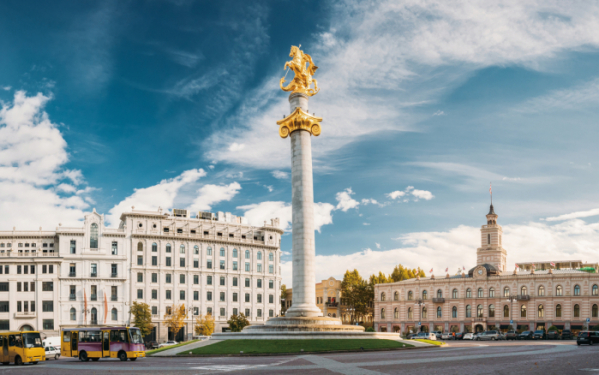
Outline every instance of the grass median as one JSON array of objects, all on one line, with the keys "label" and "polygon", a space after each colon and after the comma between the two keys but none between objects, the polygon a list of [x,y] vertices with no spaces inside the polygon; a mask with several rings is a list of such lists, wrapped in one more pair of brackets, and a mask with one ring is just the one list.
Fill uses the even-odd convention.
[{"label": "grass median", "polygon": [[417,341],[434,345],[440,346],[444,344],[444,342],[440,341],[431,340],[425,339],[415,339],[415,341]]},{"label": "grass median", "polygon": [[[391,340],[375,339],[316,339],[312,340],[226,340],[191,350],[191,355],[219,355],[242,354],[260,354],[293,353],[310,352],[349,351],[372,350],[399,349],[413,347],[413,345]],[[189,350],[178,354],[181,355],[189,355]]]},{"label": "grass median", "polygon": [[160,348],[152,350],[146,351],[146,356],[155,354],[163,351],[168,350],[175,348],[181,347],[198,341],[200,340],[191,340],[193,341],[189,341],[181,343],[174,345],[167,346]]}]

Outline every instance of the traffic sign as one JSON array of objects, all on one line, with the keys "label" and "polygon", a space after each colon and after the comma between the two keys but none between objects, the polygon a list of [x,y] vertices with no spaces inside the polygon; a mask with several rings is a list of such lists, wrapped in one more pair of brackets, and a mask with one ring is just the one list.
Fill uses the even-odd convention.
[{"label": "traffic sign", "polygon": [[418,322],[418,326],[421,326],[421,322]]},{"label": "traffic sign", "polygon": [[586,318],[586,323],[590,323],[590,318]]},{"label": "traffic sign", "polygon": [[513,320],[510,320],[510,324],[513,324]]}]

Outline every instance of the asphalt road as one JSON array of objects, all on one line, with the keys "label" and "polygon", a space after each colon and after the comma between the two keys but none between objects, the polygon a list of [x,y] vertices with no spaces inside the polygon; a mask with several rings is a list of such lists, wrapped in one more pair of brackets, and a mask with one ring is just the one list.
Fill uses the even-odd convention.
[{"label": "asphalt road", "polygon": [[132,374],[215,374],[219,373],[246,374],[346,374],[350,375],[367,374],[516,374],[599,374],[599,346],[577,346],[575,341],[499,342],[487,342],[449,341],[449,347],[398,351],[312,355],[257,357],[168,358],[151,357],[139,359],[135,362],[121,362],[117,360],[105,360],[84,363],[72,358],[63,358],[59,360],[20,367],[12,366],[0,366],[0,375],[5,374]]}]

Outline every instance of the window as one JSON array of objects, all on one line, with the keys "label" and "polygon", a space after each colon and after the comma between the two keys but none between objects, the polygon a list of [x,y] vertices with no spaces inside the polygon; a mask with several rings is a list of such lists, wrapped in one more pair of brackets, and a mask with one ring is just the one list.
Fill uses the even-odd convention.
[{"label": "window", "polygon": [[471,306],[469,305],[467,305],[466,308],[466,316],[467,318],[471,318],[472,316]]},{"label": "window", "polygon": [[172,283],[172,275],[170,274],[166,274],[166,283],[168,284]]},{"label": "window", "polygon": [[116,308],[113,308],[111,311],[111,318],[113,321],[117,321],[118,319],[118,312]]},{"label": "window", "polygon": [[257,253],[257,260],[262,260],[262,253],[263,252],[259,251]]},{"label": "window", "polygon": [[1,282],[0,285],[0,292],[8,292],[9,290],[9,283],[7,282]]},{"label": "window", "polygon": [[117,301],[118,289],[118,287],[116,286],[111,286],[111,300],[113,301]]},{"label": "window", "polygon": [[413,293],[414,292],[410,291],[408,293],[408,300],[413,300]]},{"label": "window", "polygon": [[599,305],[595,304],[592,307],[592,316],[593,318],[597,318],[598,316],[598,306]]},{"label": "window", "polygon": [[249,278],[245,278],[245,287],[250,287],[250,280]]},{"label": "window", "polygon": [[556,288],[556,296],[563,296],[563,289],[561,285],[558,285]]},{"label": "window", "polygon": [[158,315],[158,307],[156,306],[152,306],[152,315]]},{"label": "window", "polygon": [[220,308],[220,316],[222,317],[226,316],[226,309],[224,308]]},{"label": "window", "polygon": [[225,292],[220,292],[220,300],[221,302],[225,302]]},{"label": "window", "polygon": [[262,288],[262,279],[257,279],[257,288]]},{"label": "window", "polygon": [[238,286],[238,279],[237,277],[233,277],[233,286],[236,287]]},{"label": "window", "polygon": [[427,299],[427,291],[425,290],[423,291],[422,292],[422,299],[425,300]]},{"label": "window", "polygon": [[157,300],[157,296],[158,292],[156,289],[153,289],[151,292],[151,297],[153,300]]},{"label": "window", "polygon": [[437,318],[442,318],[442,310],[440,306],[438,307],[437,308]]},{"label": "window", "polygon": [[43,329],[46,330],[54,330],[54,320],[52,319],[44,319],[43,322]]},{"label": "window", "polygon": [[484,294],[483,296],[483,289],[481,288],[479,288],[477,293],[478,297],[479,298],[483,298]]},{"label": "window", "polygon": [[171,253],[171,247],[170,243],[168,244],[166,244],[166,253]]},{"label": "window", "polygon": [[118,255],[118,243],[115,241],[114,240],[111,244],[111,251],[112,255]]},{"label": "window", "polygon": [[248,272],[250,271],[250,264],[251,263],[247,262],[245,264],[245,271]]},{"label": "window", "polygon": [[383,307],[381,310],[381,319],[385,319],[385,310]]},{"label": "window", "polygon": [[528,294],[527,292],[527,288],[524,286],[522,286],[521,289],[521,295],[523,295],[523,296]]},{"label": "window", "polygon": [[262,272],[262,265],[263,264],[259,263],[257,265],[257,272]]},{"label": "window", "polygon": [[238,263],[237,261],[233,261],[233,270],[238,270]]},{"label": "window", "polygon": [[208,301],[212,301],[212,293],[213,292],[209,291],[207,293],[207,299]]},{"label": "window", "polygon": [[454,306],[452,308],[452,318],[457,318],[457,308],[458,307]]},{"label": "window", "polygon": [[171,267],[172,265],[171,259],[173,258],[169,257],[166,257],[166,265],[167,267]]},{"label": "window", "polygon": [[220,260],[220,268],[221,270],[225,270],[225,260]]},{"label": "window", "polygon": [[251,251],[247,250],[245,252],[245,259],[250,259],[250,252]]},{"label": "window", "polygon": [[453,289],[452,293],[452,297],[453,299],[457,299],[458,297],[458,291],[457,289]]},{"label": "window", "polygon": [[158,265],[157,262],[158,264],[157,260],[157,256],[152,256],[152,266],[156,266]]},{"label": "window", "polygon": [[544,286],[539,286],[538,291],[538,296],[545,296],[545,290]]},{"label": "window", "polygon": [[171,290],[166,290],[166,300],[171,300],[172,298],[172,294]]},{"label": "window", "polygon": [[195,268],[199,268],[199,259],[194,259],[193,263],[193,267]]},{"label": "window", "polygon": [[503,312],[503,317],[505,318],[509,318],[510,316],[509,310],[509,306],[508,305],[504,305]]},{"label": "window", "polygon": [[52,292],[53,290],[53,282],[42,282],[42,291],[48,292]]},{"label": "window", "polygon": [[409,320],[413,319],[413,311],[411,307],[409,307],[408,310],[408,320]]},{"label": "window", "polygon": [[207,313],[208,315],[212,315],[212,311],[213,312],[211,307],[208,307],[207,309]]},{"label": "window", "polygon": [[557,317],[561,317],[562,315],[562,309],[560,304],[559,303],[556,307],[556,311],[555,316]]},{"label": "window", "polygon": [[396,291],[395,291],[393,296],[393,300],[396,301],[400,300],[399,299],[399,293]]},{"label": "window", "polygon": [[21,274],[22,272],[22,267],[21,265],[17,265],[17,274]]},{"label": "window", "polygon": [[180,267],[185,267],[185,258],[180,258]]},{"label": "window", "polygon": [[510,295],[510,291],[509,287],[504,287],[504,297],[509,297]]},{"label": "window", "polygon": [[99,248],[98,247],[98,226],[96,223],[92,223],[90,227],[90,248],[95,249]]},{"label": "window", "polygon": [[494,305],[490,304],[492,305],[489,305],[488,310],[488,317],[490,318],[495,317],[495,310]]},{"label": "window", "polygon": [[482,318],[484,317],[483,310],[483,306],[479,304],[477,307],[477,316],[478,318]]},{"label": "window", "polygon": [[193,279],[194,281],[192,282],[196,285],[200,284],[199,283],[199,275],[194,275]]},{"label": "window", "polygon": [[152,252],[157,252],[157,247],[158,247],[156,243],[152,243]]},{"label": "window", "polygon": [[221,247],[220,251],[220,255],[221,257],[225,257],[225,249]]},{"label": "window", "polygon": [[194,246],[194,255],[199,255],[199,248],[196,244],[196,246]]},{"label": "window", "polygon": [[226,284],[226,280],[224,276],[221,276],[220,279],[220,284],[221,286],[225,286]]},{"label": "window", "polygon": [[137,292],[137,299],[143,299],[143,289],[138,289]]},{"label": "window", "polygon": [[422,308],[422,312],[421,316],[423,320],[427,319],[427,309],[428,308],[424,307]]},{"label": "window", "polygon": [[527,306],[523,305],[521,307],[521,316],[522,318],[526,318],[526,307]]},{"label": "window", "polygon": [[470,288],[469,287],[466,291],[466,298],[472,298],[472,293]]},{"label": "window", "polygon": [[[45,274],[47,273],[47,265],[42,265],[42,273]],[[2,274],[2,268],[0,265],[0,274]]]},{"label": "window", "polygon": [[45,312],[53,312],[53,302],[55,301],[42,301],[42,311]]},{"label": "window", "polygon": [[143,265],[143,256],[139,255],[137,257],[137,265],[141,265],[139,266]]},{"label": "window", "polygon": [[245,293],[245,302],[250,302],[250,295],[249,293]]},{"label": "window", "polygon": [[185,278],[185,274],[180,274],[180,284],[185,284],[186,280]]},{"label": "window", "polygon": [[[49,265],[48,268],[48,272],[49,274],[53,274],[53,265]],[[8,274],[8,266],[5,266],[5,273]]]},{"label": "window", "polygon": [[580,287],[579,285],[575,285],[574,290],[574,296],[580,296]]},{"label": "window", "polygon": [[270,262],[274,261],[274,258],[273,253],[269,253],[269,261],[272,261]]},{"label": "window", "polygon": [[138,242],[137,249],[138,251],[142,251],[144,250],[143,248],[143,244],[142,242]]},{"label": "window", "polygon": [[274,303],[274,295],[270,294],[269,297],[269,303],[272,303],[270,304]]},{"label": "window", "polygon": [[592,286],[592,296],[598,296],[599,294],[599,286],[595,284],[595,285]]},{"label": "window", "polygon": [[180,292],[180,300],[185,300],[185,292],[186,291],[182,290]]},{"label": "window", "polygon": [[207,285],[212,285],[212,277],[213,276],[209,275],[207,277]]},{"label": "window", "polygon": [[575,304],[574,307],[574,317],[580,317],[580,308],[578,304]]},{"label": "window", "polygon": [[199,299],[199,291],[194,291],[193,294],[194,292],[193,297],[194,301],[198,301]]},{"label": "window", "polygon": [[233,258],[237,258],[238,256],[238,251],[237,249],[233,249],[233,253],[232,254]]},{"label": "window", "polygon": [[172,308],[171,306],[167,306],[166,309],[166,315],[171,315],[172,313]]},{"label": "window", "polygon": [[211,247],[207,247],[207,255],[210,256],[212,255],[212,249]]},{"label": "window", "polygon": [[180,245],[180,254],[185,254],[185,247],[184,245]]},{"label": "window", "polygon": [[75,321],[76,319],[76,310],[75,308],[71,308],[70,311],[70,319],[71,321]]},{"label": "window", "polygon": [[137,282],[143,282],[143,273],[137,273]]},{"label": "window", "polygon": [[489,298],[494,298],[494,288],[491,287],[489,290]]},{"label": "window", "polygon": [[69,276],[72,277],[76,276],[76,265],[73,263],[72,262],[69,266]]},{"label": "window", "polygon": [[383,291],[380,296],[380,301],[385,301],[385,294]]},{"label": "window", "polygon": [[487,240],[488,244],[491,244],[491,236],[489,233],[487,236]]},{"label": "window", "polygon": [[441,289],[440,288],[437,292],[437,298],[443,298],[443,293]]},{"label": "window", "polygon": [[208,259],[207,262],[207,267],[208,269],[212,269],[212,260]]},{"label": "window", "polygon": [[539,305],[538,308],[538,316],[539,318],[543,318],[544,316],[544,309],[543,305]]}]

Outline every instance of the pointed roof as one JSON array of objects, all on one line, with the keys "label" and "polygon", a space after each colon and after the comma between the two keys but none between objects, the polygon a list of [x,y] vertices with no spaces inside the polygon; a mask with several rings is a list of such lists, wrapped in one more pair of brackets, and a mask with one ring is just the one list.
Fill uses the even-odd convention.
[{"label": "pointed roof", "polygon": [[488,214],[486,215],[496,215],[495,211],[494,213],[494,208],[492,204],[490,206],[490,210]]}]

